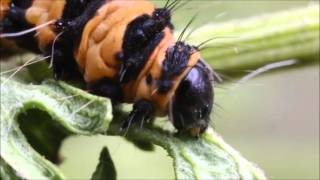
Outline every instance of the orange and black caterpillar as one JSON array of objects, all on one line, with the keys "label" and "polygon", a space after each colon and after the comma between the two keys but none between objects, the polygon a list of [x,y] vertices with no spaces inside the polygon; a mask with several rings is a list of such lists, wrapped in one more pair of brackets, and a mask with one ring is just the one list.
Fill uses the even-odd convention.
[{"label": "orange and black caterpillar", "polygon": [[209,116],[212,110],[214,93],[212,85],[213,77],[212,70],[203,61],[197,47],[191,46],[179,40],[175,40],[173,36],[173,26],[171,22],[171,10],[176,6],[178,1],[167,2],[165,8],[155,8],[153,4],[146,0],[1,0],[1,33],[8,33],[21,31],[53,21],[52,24],[22,36],[12,38],[19,46],[37,53],[51,56],[54,74],[56,79],[65,79],[73,77],[81,77],[85,81],[90,92],[98,95],[111,98],[114,103],[123,102],[134,103],[132,111],[122,127],[126,128],[132,123],[140,122],[158,116],[169,115],[170,120],[179,132],[189,131],[193,136],[197,136],[207,129],[209,122]]}]

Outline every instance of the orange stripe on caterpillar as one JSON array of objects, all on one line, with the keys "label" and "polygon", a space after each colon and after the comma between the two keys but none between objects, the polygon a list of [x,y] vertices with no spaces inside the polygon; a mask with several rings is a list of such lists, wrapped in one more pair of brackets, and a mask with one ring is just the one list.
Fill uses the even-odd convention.
[{"label": "orange stripe on caterpillar", "polygon": [[[33,25],[38,26],[52,20],[57,20],[61,18],[66,1],[64,0],[34,0],[31,7],[26,10],[26,17],[25,17],[28,22]],[[52,43],[56,36],[56,34],[52,26],[48,26],[37,30],[37,36],[36,36],[38,40],[39,49],[44,49],[48,44]]]},{"label": "orange stripe on caterpillar", "polygon": [[127,1],[112,1],[105,4],[98,10],[97,15],[88,22],[82,34],[81,41],[78,49],[76,50],[75,55],[77,61],[84,74],[84,77],[87,82],[98,80],[102,78],[113,78],[116,76],[119,69],[120,62],[116,58],[116,54],[122,50],[124,34],[128,24],[137,17],[143,14],[147,14],[151,15],[154,10],[154,6],[148,1],[143,0],[135,1],[129,0]]},{"label": "orange stripe on caterpillar", "polygon": [[0,20],[1,22],[6,15],[9,9],[9,3],[12,1],[10,0],[1,0],[0,3]]}]

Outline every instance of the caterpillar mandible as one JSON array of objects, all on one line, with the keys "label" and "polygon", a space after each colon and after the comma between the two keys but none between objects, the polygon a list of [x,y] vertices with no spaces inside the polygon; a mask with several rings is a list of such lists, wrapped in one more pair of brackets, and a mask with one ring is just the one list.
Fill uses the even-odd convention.
[{"label": "caterpillar mandible", "polygon": [[163,8],[157,8],[150,2],[146,0],[16,0],[1,0],[0,17],[1,33],[13,33],[40,26],[44,26],[24,35],[11,38],[21,47],[50,57],[55,79],[67,79],[73,77],[82,77],[86,83],[88,89],[91,93],[109,98],[115,103],[122,102],[133,103],[133,109],[121,128],[127,128],[130,124],[140,122],[158,116],[164,116],[168,115],[175,128],[180,132],[190,132],[192,136],[198,136],[206,130],[208,126],[213,105],[214,94],[213,89],[213,73],[211,68],[202,60],[198,47],[189,45],[179,39],[175,40],[173,34],[173,26],[171,22],[172,9],[178,6],[179,1],[167,2]]}]

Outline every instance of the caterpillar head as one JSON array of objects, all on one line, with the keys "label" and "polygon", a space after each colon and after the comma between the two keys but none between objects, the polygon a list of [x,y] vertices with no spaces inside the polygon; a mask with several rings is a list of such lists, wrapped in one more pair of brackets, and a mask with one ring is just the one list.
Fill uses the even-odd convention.
[{"label": "caterpillar head", "polygon": [[[214,97],[212,81],[213,83],[213,74],[211,69],[200,59],[191,69],[178,86],[172,99],[170,104],[169,111],[170,119],[175,127],[180,132],[190,132],[192,136],[198,136],[206,130],[208,126],[210,119],[210,114],[212,110],[213,104],[213,99]],[[190,53],[190,46],[183,44],[179,44],[180,48],[187,48],[186,51],[177,51],[172,55],[173,59],[175,57],[180,58],[185,56],[185,53]],[[188,57],[191,58],[190,54]]]}]

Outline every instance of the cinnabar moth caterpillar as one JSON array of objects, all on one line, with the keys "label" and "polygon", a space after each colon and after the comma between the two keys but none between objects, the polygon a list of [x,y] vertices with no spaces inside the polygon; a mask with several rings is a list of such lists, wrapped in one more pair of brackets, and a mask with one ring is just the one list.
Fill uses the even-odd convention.
[{"label": "cinnabar moth caterpillar", "polygon": [[209,123],[209,118],[213,105],[213,74],[211,69],[204,63],[197,47],[189,45],[179,39],[175,40],[173,34],[173,26],[171,22],[171,13],[173,8],[177,7],[180,1],[167,2],[164,8],[157,8],[150,2],[146,0],[1,0],[1,7],[0,23],[2,34],[18,32],[36,27],[35,31],[14,37],[8,37],[16,42],[20,47],[51,57],[54,74],[56,79],[66,79],[72,77],[81,77],[85,80],[89,92],[102,96],[111,98],[113,102],[121,102],[134,103],[133,108],[128,118],[123,124],[124,129],[131,124],[157,116],[169,115],[169,119],[178,130],[182,132],[187,131],[191,132],[192,136],[197,136],[205,131]]}]

